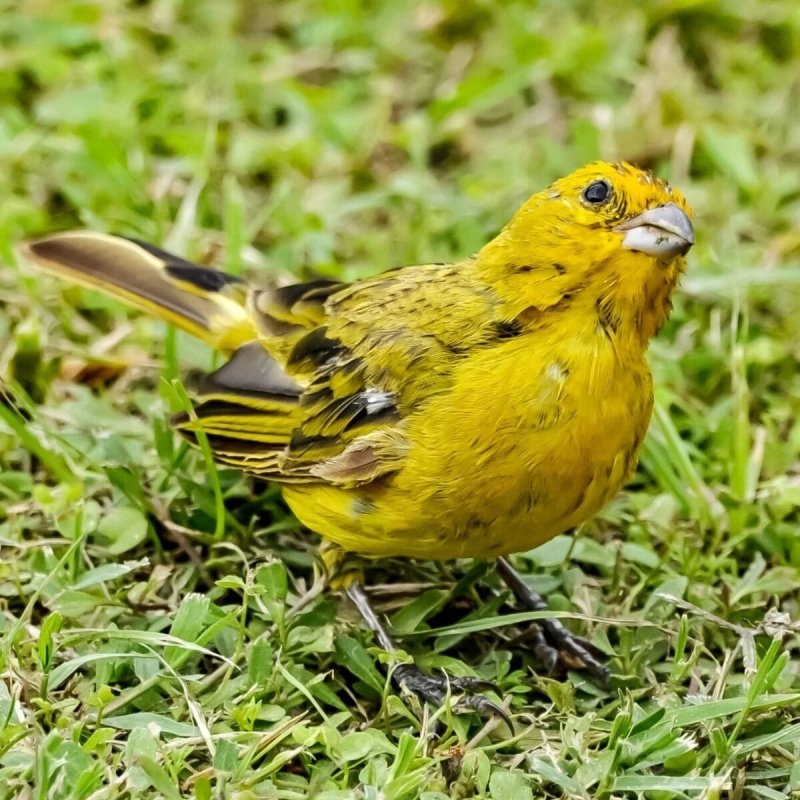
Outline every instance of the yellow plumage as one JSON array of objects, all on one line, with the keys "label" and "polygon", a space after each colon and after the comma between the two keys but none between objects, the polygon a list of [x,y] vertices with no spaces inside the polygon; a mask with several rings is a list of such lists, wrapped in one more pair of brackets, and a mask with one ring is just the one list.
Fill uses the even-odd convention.
[{"label": "yellow plumage", "polygon": [[370,556],[402,555],[424,558],[485,557],[529,549],[589,518],[616,493],[633,469],[652,409],[652,383],[645,356],[648,342],[669,315],[670,298],[693,240],[685,199],[663,182],[626,164],[595,163],[533,195],[498,236],[473,257],[455,264],[407,267],[350,285],[324,281],[259,292],[220,272],[196,266],[142,243],[91,233],[58,234],[27,246],[27,256],[47,270],[111,293],[193,333],[233,358],[202,385],[194,422],[186,416],[176,419],[176,427],[189,438],[200,424],[220,461],[284,484],[284,497],[302,523],[345,549]]}]

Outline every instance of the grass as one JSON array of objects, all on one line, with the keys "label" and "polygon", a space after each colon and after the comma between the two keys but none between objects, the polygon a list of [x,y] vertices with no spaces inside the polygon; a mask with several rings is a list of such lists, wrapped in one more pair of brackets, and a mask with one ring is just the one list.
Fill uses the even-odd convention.
[{"label": "grass", "polygon": [[[788,798],[800,794],[799,523],[800,141],[794,108],[800,98],[800,19],[791,0],[669,3],[312,2],[0,1],[0,680],[0,798],[388,798]],[[469,564],[390,563],[370,570],[376,599],[405,646],[425,667],[490,678],[510,701],[516,730],[447,709],[416,709],[387,683],[382,658],[346,603],[315,590],[314,537],[297,529],[274,487],[253,483],[177,443],[165,420],[186,402],[178,381],[213,363],[205,349],[97,295],[40,278],[15,259],[17,242],[39,232],[81,226],[139,236],[268,284],[317,274],[359,278],[396,264],[453,258],[477,250],[531,191],[597,157],[626,157],[653,168],[686,191],[697,211],[698,242],[671,321],[651,350],[659,404],[635,482],[593,522],[515,560],[555,609],[614,656],[615,684],[600,690],[575,673],[560,681],[540,676],[520,634],[533,615],[507,615],[500,587]]]}]

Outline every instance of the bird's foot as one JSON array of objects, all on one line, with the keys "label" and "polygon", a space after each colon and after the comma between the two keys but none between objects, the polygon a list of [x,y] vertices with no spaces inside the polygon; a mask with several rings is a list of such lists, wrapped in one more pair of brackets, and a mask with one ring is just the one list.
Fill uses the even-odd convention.
[{"label": "bird's foot", "polygon": [[[483,715],[502,718],[513,732],[513,725],[507,711],[481,694],[474,693],[496,689],[491,682],[472,677],[457,677],[444,674],[437,676],[429,675],[413,664],[401,663],[396,666],[392,672],[392,681],[402,689],[407,690],[423,701],[440,706],[445,705],[448,695],[455,696],[452,705],[453,710],[465,709],[474,710]],[[359,611],[362,617],[374,633],[379,644],[388,652],[397,652],[398,648],[370,603],[362,585],[357,581],[353,581],[346,587],[346,593]]]},{"label": "bird's foot", "polygon": [[[537,621],[532,630],[533,642],[532,649],[549,673],[553,674],[562,669],[583,669],[588,673],[594,682],[602,686],[606,685],[612,671],[606,666],[604,654],[586,639],[572,632],[556,619],[550,618]],[[513,593],[520,605],[529,610],[536,611],[544,611],[548,609],[547,603],[526,584],[522,577],[505,558],[499,558],[497,562],[498,573]]]},{"label": "bird's foot", "polygon": [[546,619],[537,622],[532,634],[533,640],[532,649],[549,674],[557,673],[562,669],[581,669],[586,671],[595,683],[605,687],[612,672],[604,662],[605,656],[601,651],[585,638],[570,631],[558,619]]},{"label": "bird's foot", "polygon": [[498,716],[513,730],[512,722],[505,708],[493,702],[483,695],[475,693],[497,689],[490,681],[472,677],[458,677],[445,674],[439,676],[429,675],[413,664],[399,664],[393,669],[392,677],[396,684],[409,691],[423,701],[440,706],[444,705],[449,693],[454,699],[452,706],[455,710],[464,709],[474,710],[485,716]]}]

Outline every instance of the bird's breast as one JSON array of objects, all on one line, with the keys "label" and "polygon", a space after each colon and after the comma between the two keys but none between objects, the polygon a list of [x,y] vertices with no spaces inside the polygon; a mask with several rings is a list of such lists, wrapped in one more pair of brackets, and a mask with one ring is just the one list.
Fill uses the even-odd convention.
[{"label": "bird's breast", "polygon": [[427,515],[430,526],[439,530],[444,549],[463,556],[495,555],[529,549],[591,517],[615,495],[635,468],[637,454],[648,425],[652,408],[652,380],[643,353],[620,354],[606,343],[572,342],[567,346],[554,340],[551,348],[525,353],[511,349],[492,358],[473,359],[448,396],[436,398],[420,421],[408,462],[396,481],[400,492],[414,498],[421,519]]}]

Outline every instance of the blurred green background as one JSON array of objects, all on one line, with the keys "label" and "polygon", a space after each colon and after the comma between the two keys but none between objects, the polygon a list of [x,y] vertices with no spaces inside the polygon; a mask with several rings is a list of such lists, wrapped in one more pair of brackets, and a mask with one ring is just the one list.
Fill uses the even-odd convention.
[{"label": "blurred green background", "polygon": [[[800,6],[789,0],[692,0],[652,2],[309,1],[0,1],[0,797],[384,798],[683,797],[787,798],[800,791],[800,670],[795,655],[800,585],[798,375],[800,344]],[[584,614],[580,628],[616,656],[617,684],[598,690],[576,673],[563,682],[535,675],[535,663],[499,612],[503,597],[477,584],[468,565],[393,564],[373,570],[376,595],[407,648],[426,666],[490,678],[512,702],[517,736],[472,717],[441,716],[443,732],[435,742],[373,664],[370,638],[331,597],[319,597],[294,616],[286,614],[312,585],[313,540],[297,530],[273,489],[211,467],[173,439],[166,423],[168,409],[182,403],[174,378],[211,362],[203,349],[97,295],[44,279],[17,262],[16,245],[35,234],[78,226],[140,237],[267,284],[322,274],[354,279],[400,264],[453,259],[478,250],[528,195],[584,163],[596,159],[631,159],[682,188],[695,208],[697,240],[672,320],[651,349],[659,405],[635,483],[596,521],[517,561],[557,610]]]}]

